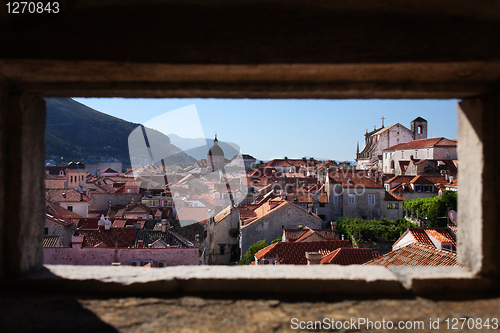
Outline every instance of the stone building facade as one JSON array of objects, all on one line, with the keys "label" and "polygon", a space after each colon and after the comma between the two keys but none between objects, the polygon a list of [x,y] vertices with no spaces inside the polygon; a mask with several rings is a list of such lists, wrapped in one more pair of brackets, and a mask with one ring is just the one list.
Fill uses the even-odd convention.
[{"label": "stone building facade", "polygon": [[294,204],[281,199],[273,199],[268,202],[259,208],[256,218],[241,227],[241,237],[240,241],[242,253],[245,253],[251,245],[261,240],[265,240],[267,244],[271,244],[272,241],[278,237],[282,236],[284,229],[292,229],[306,227],[313,229],[320,229],[323,221],[316,215]]},{"label": "stone building facade", "polygon": [[384,187],[369,178],[362,172],[352,170],[345,173],[341,171],[333,172],[329,172],[325,184],[325,189],[328,196],[328,207],[326,220],[336,220],[342,216],[346,216],[367,219],[377,219],[383,216],[382,207],[384,203],[385,193]]},{"label": "stone building facade", "polygon": [[228,206],[213,218],[210,219],[206,227],[207,232],[207,236],[205,240],[205,263],[211,265],[229,265],[238,261],[240,257],[239,240],[239,230],[240,224],[239,213],[237,209],[230,206]]},{"label": "stone building facade", "polygon": [[383,157],[382,154],[383,150],[389,147],[414,140],[424,139],[427,138],[427,121],[419,116],[411,122],[411,130],[398,123],[387,127],[383,126],[365,134],[365,148],[359,153],[359,145],[356,154],[356,168],[359,170],[365,170],[375,168],[380,171],[382,170],[381,162]]},{"label": "stone building facade", "polygon": [[383,169],[385,173],[393,173],[396,175],[406,175],[406,170],[402,170],[400,162],[405,161],[409,162],[412,161],[416,162],[422,160],[457,160],[457,141],[451,140],[441,137],[439,138],[432,138],[412,141],[391,146],[383,150]]}]

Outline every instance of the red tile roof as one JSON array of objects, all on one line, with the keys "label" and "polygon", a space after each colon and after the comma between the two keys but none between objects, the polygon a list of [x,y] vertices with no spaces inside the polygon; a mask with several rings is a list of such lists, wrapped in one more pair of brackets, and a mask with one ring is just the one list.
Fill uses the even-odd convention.
[{"label": "red tile roof", "polygon": [[133,246],[136,235],[136,229],[132,227],[127,227],[123,228],[112,228],[109,230],[104,230],[104,228],[92,229],[79,229],[75,232],[75,236],[83,236],[83,247],[94,247],[98,245],[103,246],[102,243],[107,247],[113,248],[116,246],[120,248],[127,248]]},{"label": "red tile roof", "polygon": [[420,176],[415,176],[410,182],[410,183],[417,184],[448,184],[445,177],[440,175],[431,176],[427,176],[419,175]]},{"label": "red tile roof", "polygon": [[386,267],[393,266],[460,266],[457,260],[457,255],[454,253],[437,249],[431,246],[416,243],[412,243],[392,251],[385,255],[368,262],[364,265],[378,265]]},{"label": "red tile roof", "polygon": [[390,151],[400,149],[405,149],[422,148],[426,147],[447,146],[457,146],[457,142],[441,137],[439,138],[434,138],[409,141],[411,142],[401,143],[384,149],[384,151]]},{"label": "red tile roof", "polygon": [[98,171],[101,173],[118,173],[118,172],[108,167],[109,168],[107,168],[103,170]]},{"label": "red tile roof", "polygon": [[401,201],[408,200],[402,196],[396,194],[391,192],[386,191],[385,194],[385,201]]},{"label": "red tile roof", "polygon": [[456,249],[457,244],[447,227],[440,227],[436,228],[410,228],[393,244],[396,244],[405,236],[410,233],[418,243],[435,247],[428,235],[430,234],[437,239],[442,239],[446,242],[450,242]]},{"label": "red tile roof", "polygon": [[59,224],[63,226],[69,226],[74,223],[73,222],[67,219],[54,216],[48,213],[46,213],[46,220],[48,220]]},{"label": "red tile roof", "polygon": [[320,263],[323,264],[349,265],[360,265],[379,257],[378,253],[372,249],[352,248],[340,248],[324,256],[323,257]]},{"label": "red tile roof", "polygon": [[262,258],[276,258],[280,259],[279,263],[281,264],[304,265],[308,264],[305,255],[306,252],[317,252],[325,254],[329,253],[339,248],[343,247],[350,248],[351,246],[350,242],[346,240],[336,240],[332,241],[322,241],[300,242],[277,242],[257,252],[255,256],[258,260]]},{"label": "red tile roof", "polygon": [[286,242],[300,242],[305,240],[312,235],[316,234],[325,240],[339,240],[337,233],[330,229],[311,229],[307,227],[301,229],[286,229],[284,230]]},{"label": "red tile roof", "polygon": [[46,189],[46,200],[56,202],[87,202],[92,200],[85,195],[73,189]]},{"label": "red tile roof", "polygon": [[58,218],[73,219],[80,219],[83,217],[62,207],[58,204],[59,203],[47,201],[46,206],[46,212],[49,214]]},{"label": "red tile roof", "polygon": [[280,198],[275,198],[255,208],[254,211],[256,214],[255,218],[250,218],[245,221],[245,225],[241,227],[243,228],[267,215],[272,213],[281,208],[289,205],[295,208],[320,220],[322,220],[315,214],[309,212],[305,209],[292,203]]},{"label": "red tile roof", "polygon": [[396,176],[385,181],[385,183],[406,183],[408,184],[416,176],[408,176],[398,175],[400,176]]}]

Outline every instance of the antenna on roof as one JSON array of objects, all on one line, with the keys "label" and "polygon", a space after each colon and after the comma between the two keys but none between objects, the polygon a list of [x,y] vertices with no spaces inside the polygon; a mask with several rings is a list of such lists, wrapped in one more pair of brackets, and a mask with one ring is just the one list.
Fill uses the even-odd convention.
[{"label": "antenna on roof", "polygon": [[384,122],[385,118],[383,115],[381,119],[382,119],[382,128],[384,128]]}]

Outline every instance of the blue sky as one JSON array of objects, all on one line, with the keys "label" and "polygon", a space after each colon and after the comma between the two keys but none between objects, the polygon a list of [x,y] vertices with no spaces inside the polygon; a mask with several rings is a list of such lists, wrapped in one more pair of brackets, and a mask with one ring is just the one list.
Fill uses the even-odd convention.
[{"label": "blue sky", "polygon": [[134,99],[112,98],[77,98],[76,100],[98,111],[135,123],[144,123],[167,112],[195,104],[205,137],[212,138],[216,131],[219,140],[226,141],[239,145],[241,153],[253,155],[257,159],[268,160],[286,156],[290,158],[312,157],[320,159],[347,160],[354,160],[358,141],[362,150],[364,146],[364,133],[381,126],[381,116],[385,117],[385,126],[399,123],[410,129],[410,121],[419,116],[428,120],[428,137],[445,137],[451,139],[457,138],[456,100],[262,100],[240,99]]}]

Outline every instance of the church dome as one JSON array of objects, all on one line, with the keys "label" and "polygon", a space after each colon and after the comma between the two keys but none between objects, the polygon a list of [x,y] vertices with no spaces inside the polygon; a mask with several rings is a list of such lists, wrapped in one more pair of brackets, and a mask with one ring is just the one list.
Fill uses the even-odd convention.
[{"label": "church dome", "polygon": [[207,156],[224,156],[223,150],[218,146],[218,142],[217,137],[216,135],[213,144],[213,145],[208,152]]},{"label": "church dome", "polygon": [[67,169],[75,170],[80,168],[79,167],[73,160],[68,164]]},{"label": "church dome", "polygon": [[211,147],[208,153],[209,156],[224,156],[223,150],[218,146],[215,145]]}]

